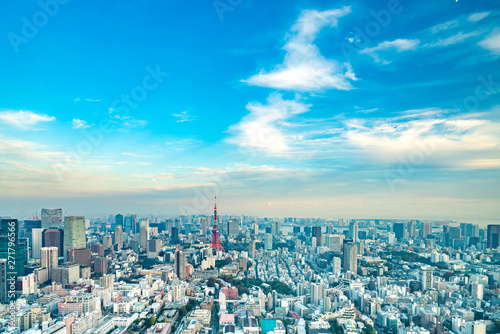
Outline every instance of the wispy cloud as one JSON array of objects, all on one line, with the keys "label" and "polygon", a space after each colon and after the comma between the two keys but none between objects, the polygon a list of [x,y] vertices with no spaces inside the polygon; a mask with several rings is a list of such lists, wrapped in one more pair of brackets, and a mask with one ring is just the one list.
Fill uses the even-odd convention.
[{"label": "wispy cloud", "polygon": [[397,40],[383,42],[374,47],[370,48],[366,48],[360,51],[360,54],[365,54],[369,55],[374,58],[375,61],[384,63],[388,65],[389,61],[380,58],[378,54],[380,51],[393,50],[397,52],[401,52],[409,50],[415,50],[421,41],[414,39],[395,39]]},{"label": "wispy cloud", "polygon": [[281,95],[276,93],[269,96],[267,104],[253,103],[249,103],[246,108],[251,113],[246,116],[238,123],[229,128],[229,132],[233,135],[228,141],[243,147],[249,147],[263,149],[271,153],[282,153],[288,150],[289,146],[288,142],[291,138],[284,133],[285,121],[289,120],[292,116],[309,111],[309,106],[297,100],[284,100]]},{"label": "wispy cloud", "polygon": [[82,98],[78,97],[74,99],[74,102],[86,101],[87,102],[98,102],[102,101],[99,99],[83,98]]},{"label": "wispy cloud", "polygon": [[194,121],[196,118],[196,116],[191,115],[190,116],[189,111],[182,111],[184,112],[176,113],[175,113],[171,115],[177,118],[176,122],[178,123],[185,122]]},{"label": "wispy cloud", "polygon": [[310,10],[303,11],[287,36],[287,42],[284,48],[286,52],[284,62],[268,72],[261,70],[259,74],[253,76],[243,81],[251,85],[280,89],[300,91],[321,91],[327,89],[334,89],[347,90],[352,89],[350,81],[357,79],[349,63],[340,63],[334,60],[323,57],[314,42],[321,29],[327,26],[333,27],[337,25],[338,18],[345,16],[351,11],[350,7],[343,7],[338,9],[324,11]]},{"label": "wispy cloud", "polygon": [[468,21],[475,22],[479,21],[489,16],[490,12],[481,12],[472,14],[468,17]]},{"label": "wispy cloud", "polygon": [[72,122],[72,128],[75,129],[84,129],[89,128],[93,125],[88,124],[88,122],[84,120],[78,119],[73,119]]},{"label": "wispy cloud", "polygon": [[10,110],[8,111],[0,112],[0,121],[21,130],[36,130],[35,126],[39,124],[38,123],[54,121],[56,119],[55,117],[42,114],[38,114],[30,111],[16,111]]},{"label": "wispy cloud", "polygon": [[485,49],[489,50],[490,51],[494,54],[496,55],[500,55],[500,29],[496,29],[491,33],[483,40],[479,42],[479,45]]}]

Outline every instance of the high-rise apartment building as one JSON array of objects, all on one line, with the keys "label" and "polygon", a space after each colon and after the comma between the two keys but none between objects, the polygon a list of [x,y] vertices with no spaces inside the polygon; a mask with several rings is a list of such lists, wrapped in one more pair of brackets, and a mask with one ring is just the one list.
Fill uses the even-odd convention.
[{"label": "high-rise apartment building", "polygon": [[31,241],[32,239],[31,246],[31,257],[35,259],[39,259],[41,256],[40,250],[43,246],[43,233],[44,229],[42,228],[33,228],[31,231]]},{"label": "high-rise apartment building", "polygon": [[314,226],[312,229],[312,235],[310,235],[314,238],[316,238],[316,246],[318,247],[322,245],[321,242],[321,237],[322,235],[321,230],[321,226]]},{"label": "high-rise apartment building", "polygon": [[149,221],[147,220],[142,220],[140,223],[140,245],[143,249],[147,249],[147,242],[149,239]]},{"label": "high-rise apartment building", "polygon": [[354,242],[358,241],[358,222],[356,221],[351,221],[349,224],[349,238],[353,240]]},{"label": "high-rise apartment building", "polygon": [[178,249],[175,254],[175,271],[178,278],[182,280],[186,279],[186,253]]},{"label": "high-rise apartment building", "polygon": [[237,219],[229,219],[227,223],[227,234],[229,237],[233,237],[238,236],[239,232],[239,223]]},{"label": "high-rise apartment building", "polygon": [[57,268],[58,264],[59,251],[57,247],[43,247],[40,249],[41,259],[41,267],[46,268],[47,268],[48,272],[48,278],[52,280],[52,273],[54,268]]},{"label": "high-rise apartment building", "polygon": [[404,237],[405,239],[405,224],[401,222],[396,222],[398,223],[394,223],[393,230],[398,241],[401,241]]},{"label": "high-rise apartment building", "polygon": [[254,241],[250,241],[249,244],[249,257],[253,259],[255,259],[256,249],[256,242]]},{"label": "high-rise apartment building", "polygon": [[343,250],[344,272],[349,272],[349,271],[355,274],[357,274],[357,253],[358,247],[356,243],[352,242],[348,242],[344,244]]},{"label": "high-rise apartment building", "polygon": [[117,224],[115,228],[115,240],[116,250],[119,251],[123,248],[123,228],[122,224]]},{"label": "high-rise apartment building", "polygon": [[272,250],[273,248],[273,239],[271,234],[267,233],[265,235],[264,241],[264,245],[266,250]]}]

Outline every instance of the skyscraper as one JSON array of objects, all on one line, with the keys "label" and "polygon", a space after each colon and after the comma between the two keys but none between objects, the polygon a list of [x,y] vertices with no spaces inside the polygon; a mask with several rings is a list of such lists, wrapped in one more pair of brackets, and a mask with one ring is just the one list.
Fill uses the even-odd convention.
[{"label": "skyscraper", "polygon": [[491,224],[493,225],[488,225],[487,230],[487,248],[490,248],[495,249],[499,247],[500,243],[500,225],[495,225]]},{"label": "skyscraper", "polygon": [[333,274],[338,276],[340,274],[341,270],[341,259],[338,257],[334,257],[333,260],[332,264],[332,268]]},{"label": "skyscraper", "polygon": [[254,259],[255,258],[256,248],[256,242],[254,241],[250,241],[249,244],[249,254],[250,258]]},{"label": "skyscraper", "polygon": [[423,266],[422,268],[418,270],[417,274],[418,278],[422,286],[422,291],[426,291],[431,288],[433,287],[433,272],[431,267],[427,266]]},{"label": "skyscraper", "polygon": [[268,233],[266,233],[265,236],[264,245],[265,243],[265,249],[268,250],[272,250],[273,248],[273,242],[272,235]]},{"label": "skyscraper", "polygon": [[316,226],[312,228],[312,237],[315,237],[316,239],[316,246],[321,246],[321,237],[322,235],[321,230],[321,226]]},{"label": "skyscraper", "polygon": [[52,279],[52,270],[58,266],[58,256],[59,256],[57,247],[43,247],[40,249],[41,259],[41,267],[47,268],[48,272],[48,279]]},{"label": "skyscraper", "polygon": [[239,224],[238,220],[234,219],[230,219],[227,223],[227,235],[231,237],[232,236],[238,236],[239,232]]},{"label": "skyscraper", "polygon": [[[134,232],[135,218],[135,216],[133,215],[126,215],[128,216],[124,217],[124,232],[128,233],[129,232]],[[116,221],[116,218],[115,219]]]},{"label": "skyscraper", "polygon": [[116,214],[118,215],[115,215],[114,224],[115,227],[119,225],[121,225],[123,229],[124,221],[124,216],[120,214]]},{"label": "skyscraper", "polygon": [[54,209],[56,210],[48,209],[43,209],[42,207],[41,216],[41,227],[46,229],[51,228],[63,228],[63,216],[62,209]]},{"label": "skyscraper", "polygon": [[149,239],[149,221],[147,220],[142,220],[140,224],[140,245],[143,249],[147,249],[147,242]]},{"label": "skyscraper", "polygon": [[7,259],[0,258],[0,303],[6,302],[7,300],[7,288],[8,284],[7,283]]},{"label": "skyscraper", "polygon": [[412,220],[407,223],[407,228],[409,237],[411,238],[415,238],[416,236],[416,221]]},{"label": "skyscraper", "polygon": [[401,241],[405,236],[405,224],[401,222],[397,222],[399,223],[394,223],[393,229],[395,234],[398,241]]},{"label": "skyscraper", "polygon": [[432,229],[432,223],[430,222],[421,222],[421,227],[420,236],[425,239],[430,233],[431,235]]},{"label": "skyscraper", "polygon": [[122,249],[123,245],[123,228],[121,224],[117,224],[115,228],[115,240],[116,250],[119,251]]},{"label": "skyscraper", "polygon": [[356,243],[352,242],[348,242],[344,244],[343,250],[344,272],[348,272],[349,271],[355,274],[357,274],[357,249],[358,247]]},{"label": "skyscraper", "polygon": [[85,218],[82,216],[65,216],[64,231],[64,251],[63,255],[66,262],[67,260],[67,250],[73,249],[77,249],[86,248],[85,223]]},{"label": "skyscraper", "polygon": [[182,251],[179,249],[177,249],[175,255],[175,271],[178,278],[182,280],[186,279],[186,253]]},{"label": "skyscraper", "polygon": [[206,236],[207,234],[207,218],[205,217],[201,217],[201,219],[200,226],[201,224],[200,230],[201,228],[200,232],[201,236]]},{"label": "skyscraper", "polygon": [[64,231],[60,229],[45,229],[42,233],[42,247],[58,247],[58,249],[59,257],[63,257],[64,249]]},{"label": "skyscraper", "polygon": [[279,221],[276,221],[272,222],[272,235],[275,236],[279,234],[280,229],[279,225]]},{"label": "skyscraper", "polygon": [[25,275],[25,268],[24,266],[27,261],[26,246],[25,244],[19,242],[19,225],[17,219],[0,219],[0,259],[9,259],[7,266],[7,272],[15,273],[17,277]]},{"label": "skyscraper", "polygon": [[358,241],[358,222],[356,221],[351,221],[349,224],[349,238],[353,240],[354,242]]},{"label": "skyscraper", "polygon": [[42,228],[35,228],[31,230],[32,240],[32,248],[31,257],[35,259],[39,259],[41,255],[40,252],[41,247],[42,249],[43,243],[43,233],[44,229]]}]

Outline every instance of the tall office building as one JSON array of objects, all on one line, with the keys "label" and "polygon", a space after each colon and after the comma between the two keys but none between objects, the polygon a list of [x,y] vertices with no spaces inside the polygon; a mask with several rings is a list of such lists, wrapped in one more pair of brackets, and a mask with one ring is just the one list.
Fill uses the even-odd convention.
[{"label": "tall office building", "polygon": [[432,230],[432,223],[430,222],[421,222],[421,225],[420,236],[425,239],[427,236],[431,234]]},{"label": "tall office building", "polygon": [[[27,255],[26,244],[19,242],[19,224],[17,219],[0,219],[0,259],[8,259],[14,261],[13,267],[11,267],[12,263],[8,261],[8,273],[15,273],[17,277],[25,275],[25,263],[27,263]],[[11,244],[9,247],[9,241]],[[12,242],[14,245],[12,248]]]},{"label": "tall office building", "polygon": [[131,232],[134,233],[135,220],[135,216],[133,215],[128,215],[124,217],[124,227],[123,225],[124,232],[129,233]]},{"label": "tall office building", "polygon": [[311,286],[311,300],[312,304],[319,305],[321,300],[323,299],[323,285],[321,284],[312,283]]},{"label": "tall office building", "polygon": [[273,242],[272,235],[266,232],[264,242],[266,251],[267,250],[272,250],[273,248]]},{"label": "tall office building", "polygon": [[140,245],[143,249],[147,249],[147,243],[149,239],[149,221],[147,220],[142,220],[140,224]]},{"label": "tall office building", "polygon": [[356,221],[351,221],[349,224],[349,238],[353,240],[354,242],[358,241],[358,222]]},{"label": "tall office building", "polygon": [[105,257],[96,257],[94,261],[94,271],[103,275],[106,275],[108,270],[107,258]]},{"label": "tall office building", "polygon": [[174,226],[172,226],[171,231],[171,244],[175,245],[180,243],[179,234],[179,229],[177,225],[178,223]]},{"label": "tall office building", "polygon": [[316,238],[316,245],[317,247],[321,246],[321,238],[322,234],[321,231],[321,226],[314,226],[312,229],[312,237]]},{"label": "tall office building", "polygon": [[255,259],[256,247],[256,242],[254,241],[250,241],[249,244],[249,254],[250,258]]},{"label": "tall office building", "polygon": [[47,229],[51,228],[55,228],[62,229],[63,227],[63,216],[62,209],[54,209],[56,210],[48,209],[42,209],[41,214],[41,227]]},{"label": "tall office building", "polygon": [[41,267],[46,268],[47,268],[48,274],[48,278],[52,280],[52,273],[54,268],[57,268],[58,264],[58,262],[59,252],[57,247],[43,247],[40,249],[41,259]]},{"label": "tall office building", "polygon": [[31,257],[35,259],[39,259],[41,256],[40,250],[43,246],[43,233],[44,229],[42,228],[35,228],[31,230],[32,240],[32,244],[31,242],[32,248]]},{"label": "tall office building", "polygon": [[121,224],[117,224],[115,228],[115,240],[116,250],[119,251],[123,248],[123,227]]},{"label": "tall office building", "polygon": [[175,271],[178,278],[182,280],[186,279],[186,253],[178,249],[177,248],[175,255]]},{"label": "tall office building", "polygon": [[332,264],[332,268],[333,274],[339,276],[341,272],[341,259],[338,257],[334,257],[333,260]]},{"label": "tall office building", "polygon": [[349,271],[355,274],[357,274],[357,253],[358,247],[356,243],[352,242],[348,242],[344,244],[343,250],[344,272],[348,272]]},{"label": "tall office building", "polygon": [[114,220],[114,224],[113,224],[115,227],[119,225],[121,225],[123,230],[124,220],[124,216],[120,214],[116,214],[118,215],[115,215]]},{"label": "tall office building", "polygon": [[416,236],[416,221],[412,220],[407,223],[407,228],[409,237],[411,238],[415,238]]},{"label": "tall office building", "polygon": [[487,248],[490,248],[495,249],[499,247],[500,243],[500,225],[497,224],[493,225],[493,224],[487,226]]},{"label": "tall office building", "polygon": [[397,222],[399,223],[394,223],[393,228],[393,230],[395,234],[398,241],[401,241],[404,237],[405,239],[405,224],[401,222]]},{"label": "tall office building", "polygon": [[64,255],[64,231],[60,229],[45,229],[42,233],[42,247],[58,247],[58,251],[59,257],[63,257]]},{"label": "tall office building", "polygon": [[417,275],[418,279],[420,282],[422,286],[422,291],[426,291],[431,288],[433,287],[434,280],[433,279],[433,272],[431,267],[427,266],[423,266],[422,268],[418,270]]},{"label": "tall office building", "polygon": [[205,217],[201,217],[200,228],[200,235],[202,236],[206,236],[207,234],[207,218]]},{"label": "tall office building", "polygon": [[237,219],[229,219],[227,223],[227,235],[231,237],[233,236],[234,237],[239,235],[239,223]]},{"label": "tall office building", "polygon": [[278,235],[280,231],[279,222],[280,221],[276,221],[272,222],[272,230],[271,232],[273,236],[274,236]]},{"label": "tall office building", "polygon": [[328,235],[326,242],[327,243],[326,245],[331,251],[336,252],[341,252],[342,250],[342,246],[345,235],[333,234],[332,235]]},{"label": "tall office building", "polygon": [[86,248],[85,223],[85,218],[82,216],[65,216],[64,231],[64,253],[63,253],[65,261],[67,261],[67,251],[71,249],[77,249]]}]

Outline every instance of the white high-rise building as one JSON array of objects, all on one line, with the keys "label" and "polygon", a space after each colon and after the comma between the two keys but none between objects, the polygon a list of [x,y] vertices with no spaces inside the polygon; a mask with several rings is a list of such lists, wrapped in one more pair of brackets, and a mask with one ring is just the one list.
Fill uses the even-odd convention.
[{"label": "white high-rise building", "polygon": [[48,269],[48,275],[49,279],[52,279],[52,275],[53,269],[58,267],[58,247],[43,247],[40,249],[41,257],[41,266]]},{"label": "white high-rise building", "polygon": [[341,258],[338,257],[334,257],[333,260],[332,264],[333,270],[333,274],[337,276],[339,276],[341,272],[342,265],[341,264]]},{"label": "white high-rise building", "polygon": [[268,250],[272,250],[273,246],[273,244],[272,235],[268,233],[265,236],[265,249]]},{"label": "white high-rise building", "polygon": [[419,271],[418,269],[418,279],[422,285],[422,290],[425,291],[433,287],[433,273],[432,268],[427,266],[423,266]]},{"label": "white high-rise building", "polygon": [[466,334],[486,334],[486,324],[484,320],[478,320],[480,321],[475,321],[467,322],[466,325]]},{"label": "white high-rise building", "polygon": [[473,283],[471,287],[471,291],[472,297],[478,299],[483,300],[483,284]]},{"label": "white high-rise building", "polygon": [[322,284],[311,283],[311,302],[316,305],[319,305],[321,300],[323,299],[323,288]]},{"label": "white high-rise building", "polygon": [[42,228],[36,228],[32,229],[32,250],[31,254],[33,259],[39,259],[41,256],[40,250],[43,244],[43,233],[44,229]]},{"label": "white high-rise building", "polygon": [[336,252],[340,252],[342,251],[342,247],[343,241],[345,237],[344,235],[334,234],[327,236],[327,245],[326,245],[331,251]]},{"label": "white high-rise building", "polygon": [[388,232],[388,244],[393,245],[396,243],[396,237],[394,232]]},{"label": "white high-rise building", "polygon": [[353,240],[354,242],[358,241],[358,222],[354,221],[351,221],[349,225],[349,238]]}]

